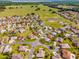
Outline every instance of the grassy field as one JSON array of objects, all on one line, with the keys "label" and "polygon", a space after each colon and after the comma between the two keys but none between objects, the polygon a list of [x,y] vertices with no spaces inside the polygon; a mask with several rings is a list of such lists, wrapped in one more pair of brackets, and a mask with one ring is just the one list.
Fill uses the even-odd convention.
[{"label": "grassy field", "polygon": [[[53,16],[48,14],[52,14],[48,12],[50,11],[47,10],[52,9],[52,11],[57,11],[57,9],[50,8],[46,6],[40,5],[38,5],[36,6],[38,7],[35,7],[36,5],[17,5],[16,6],[14,5],[10,6],[6,6],[6,9],[2,12],[0,12],[0,16],[3,17],[3,16],[7,16],[20,15],[26,15],[28,13],[32,13],[33,12],[39,14],[43,17],[48,16]],[[39,11],[35,11],[35,9],[39,7],[41,9]],[[9,9],[9,7],[13,7],[13,9]],[[30,6],[34,6],[32,7]],[[17,8],[16,9],[16,7],[17,7]],[[43,11],[44,10],[46,11]]]}]

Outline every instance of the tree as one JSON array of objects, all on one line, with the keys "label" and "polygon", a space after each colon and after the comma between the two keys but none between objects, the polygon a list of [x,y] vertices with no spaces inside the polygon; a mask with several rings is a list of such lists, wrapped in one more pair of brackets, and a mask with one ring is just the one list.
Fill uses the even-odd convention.
[{"label": "tree", "polygon": [[33,8],[33,6],[30,7]]},{"label": "tree", "polygon": [[7,8],[5,6],[0,6],[0,11],[3,11]]},{"label": "tree", "polygon": [[31,15],[35,15],[35,13],[31,13]]},{"label": "tree", "polygon": [[52,13],[57,13],[54,11],[52,11]]},{"label": "tree", "polygon": [[34,7],[39,7],[37,5]]},{"label": "tree", "polygon": [[43,11],[46,11],[44,8]]},{"label": "tree", "polygon": [[41,9],[39,7],[35,9],[35,11],[39,11]]},{"label": "tree", "polygon": [[49,9],[49,11],[52,11],[52,9]]},{"label": "tree", "polygon": [[9,7],[9,9],[15,9],[13,7]]},{"label": "tree", "polygon": [[6,7],[4,6],[0,6],[0,9],[6,9]]},{"label": "tree", "polygon": [[15,8],[18,9],[18,7]]}]

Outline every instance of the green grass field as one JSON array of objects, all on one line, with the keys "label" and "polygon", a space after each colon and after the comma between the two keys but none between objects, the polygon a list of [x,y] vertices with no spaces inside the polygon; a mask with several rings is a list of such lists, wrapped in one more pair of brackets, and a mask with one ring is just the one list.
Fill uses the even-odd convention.
[{"label": "green grass field", "polygon": [[[47,10],[52,9],[52,11],[57,11],[57,9],[50,8],[46,6],[40,5],[38,5],[36,6],[38,7],[35,7],[36,5],[17,5],[16,6],[14,5],[11,6],[6,6],[6,9],[2,12],[0,12],[0,16],[3,17],[3,16],[7,16],[20,15],[26,15],[28,13],[32,13],[32,12],[40,14],[42,17],[49,16],[53,16],[48,14],[52,14]],[[40,11],[35,11],[35,9],[39,7],[40,9]],[[9,9],[9,7],[13,7],[13,9]],[[32,7],[30,6],[34,6]],[[16,7],[17,7],[17,8],[16,9]],[[46,11],[43,11],[44,10]]]}]

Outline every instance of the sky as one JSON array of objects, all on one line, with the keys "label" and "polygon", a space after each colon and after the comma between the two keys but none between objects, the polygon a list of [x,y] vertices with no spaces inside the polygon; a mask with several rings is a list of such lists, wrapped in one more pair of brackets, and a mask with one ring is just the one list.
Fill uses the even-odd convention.
[{"label": "sky", "polygon": [[52,0],[11,0],[14,1],[25,2],[52,2]]},{"label": "sky", "polygon": [[[79,0],[10,0],[10,1],[13,1],[13,2],[53,2],[53,1],[79,1]],[[5,1],[9,1],[9,0],[5,0]],[[3,0],[4,1],[4,0]]]},{"label": "sky", "polygon": [[21,2],[48,2],[59,1],[79,1],[79,0],[12,0],[10,1],[14,1],[18,2],[16,1]]}]

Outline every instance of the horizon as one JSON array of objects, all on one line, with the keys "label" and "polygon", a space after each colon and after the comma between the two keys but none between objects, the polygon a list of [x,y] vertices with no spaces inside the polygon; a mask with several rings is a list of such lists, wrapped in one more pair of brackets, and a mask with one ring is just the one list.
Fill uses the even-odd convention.
[{"label": "horizon", "polygon": [[[61,1],[68,1],[66,0],[0,0],[1,1],[6,1],[17,2],[50,2]],[[78,1],[79,1],[79,0],[67,0],[70,1],[75,1],[73,2]]]}]

